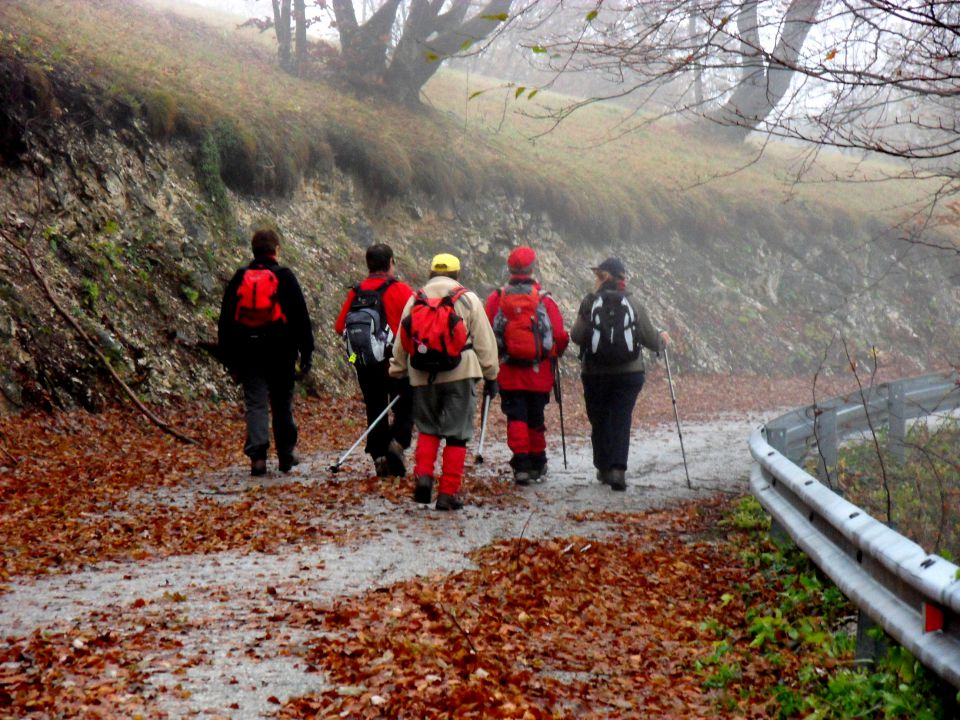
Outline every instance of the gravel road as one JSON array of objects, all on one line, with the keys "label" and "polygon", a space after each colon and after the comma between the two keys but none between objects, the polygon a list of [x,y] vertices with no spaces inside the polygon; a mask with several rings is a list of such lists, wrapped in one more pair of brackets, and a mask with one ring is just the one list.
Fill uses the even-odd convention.
[{"label": "gravel road", "polygon": [[[261,617],[282,604],[305,600],[327,602],[418,575],[446,574],[469,567],[468,552],[496,540],[514,537],[604,536],[609,530],[603,523],[572,523],[570,514],[587,510],[632,512],[722,493],[746,493],[750,459],[746,444],[750,431],[761,422],[761,416],[685,424],[684,441],[693,489],[687,488],[675,425],[637,430],[632,446],[627,493],[615,493],[596,481],[586,438],[568,438],[568,469],[564,469],[556,447],[546,481],[514,492],[521,496],[507,507],[467,506],[461,513],[443,513],[411,502],[400,505],[373,498],[347,517],[320,509],[312,521],[349,530],[352,523],[373,523],[387,530],[375,538],[345,545],[289,546],[278,554],[236,553],[178,557],[149,562],[105,565],[75,573],[15,583],[0,600],[0,629],[5,637],[24,636],[38,629],[72,625],[97,629],[106,614],[142,601],[157,601],[176,592],[184,622],[178,655],[196,654],[199,660],[183,673],[171,674],[174,664],[160,651],[148,659],[153,707],[176,718],[199,713],[205,717],[256,718],[277,709],[267,698],[281,699],[324,688],[322,673],[306,673],[298,649],[307,638],[295,629],[264,638]],[[241,468],[202,479],[178,491],[177,502],[188,503],[215,485],[251,483]],[[288,479],[272,478],[269,482],[311,482],[326,475],[333,456],[321,454],[307,459]],[[485,463],[473,471],[506,476],[507,447],[495,442],[484,448]],[[349,483],[350,471],[337,476]]]}]

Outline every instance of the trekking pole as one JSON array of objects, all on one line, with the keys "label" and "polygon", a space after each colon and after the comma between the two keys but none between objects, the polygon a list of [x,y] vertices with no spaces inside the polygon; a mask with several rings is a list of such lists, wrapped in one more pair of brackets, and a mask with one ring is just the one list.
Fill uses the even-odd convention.
[{"label": "trekking pole", "polygon": [[554,395],[559,407],[560,426],[563,455],[564,469],[567,470],[567,456],[565,440],[565,434],[563,408],[561,379],[559,361],[555,360],[553,364],[554,370]]},{"label": "trekking pole", "polygon": [[666,346],[664,346],[663,351],[673,409],[677,427],[686,478],[686,482],[689,489],[693,489],[689,474],[688,469],[684,446],[680,421],[677,404]]},{"label": "trekking pole", "polygon": [[482,455],[489,411],[490,397],[485,395],[484,400],[482,414],[481,431],[477,455],[475,458],[475,463],[479,464],[483,464],[484,460]]},{"label": "trekking pole", "polygon": [[334,473],[338,472],[341,465],[345,462],[347,458],[355,449],[367,436],[378,423],[386,416],[388,412],[400,398],[398,394],[387,406],[381,413],[360,436],[348,450],[343,455],[337,462],[329,467],[329,470]]}]

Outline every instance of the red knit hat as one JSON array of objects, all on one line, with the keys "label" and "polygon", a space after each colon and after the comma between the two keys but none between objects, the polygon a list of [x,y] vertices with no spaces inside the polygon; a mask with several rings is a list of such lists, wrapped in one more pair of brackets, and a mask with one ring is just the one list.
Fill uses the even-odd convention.
[{"label": "red knit hat", "polygon": [[507,261],[508,268],[515,273],[529,273],[536,259],[536,253],[532,248],[525,246],[521,246],[514,249],[510,254]]}]

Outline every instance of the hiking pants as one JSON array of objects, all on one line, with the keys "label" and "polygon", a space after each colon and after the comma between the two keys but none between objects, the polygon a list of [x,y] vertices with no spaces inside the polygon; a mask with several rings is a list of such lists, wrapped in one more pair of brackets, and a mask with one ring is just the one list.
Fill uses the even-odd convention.
[{"label": "hiking pants", "polygon": [[469,378],[445,383],[437,383],[413,388],[413,404],[414,420],[419,431],[417,447],[415,453],[415,474],[433,477],[441,440],[445,440],[442,456],[440,481],[438,491],[444,494],[456,495],[460,491],[466,458],[466,444],[472,438],[476,403],[476,379]]},{"label": "hiking pants", "polygon": [[250,367],[243,370],[241,376],[245,399],[247,434],[244,449],[245,454],[252,459],[266,459],[270,443],[269,427],[271,412],[273,417],[273,434],[278,457],[288,457],[292,455],[298,439],[298,430],[293,415],[294,370],[292,364],[289,369],[265,371],[261,368]]},{"label": "hiking pants", "polygon": [[380,415],[394,397],[400,396],[392,411],[392,423],[389,417],[382,420],[371,430],[367,437],[365,452],[375,459],[385,456],[391,440],[395,440],[404,449],[410,447],[413,423],[412,414],[412,395],[409,381],[405,378],[401,380],[390,378],[387,372],[388,361],[384,362],[373,367],[356,367],[357,376],[366,408],[367,428]]},{"label": "hiking pants", "polygon": [[514,455],[511,464],[516,470],[527,470],[528,460],[541,470],[546,463],[546,445],[544,411],[550,397],[550,393],[519,390],[500,390],[501,408],[507,419],[507,445]]},{"label": "hiking pants", "polygon": [[418,430],[423,433],[465,441],[469,441],[473,436],[476,407],[476,380],[471,378],[413,387],[413,417]]},{"label": "hiking pants", "polygon": [[586,374],[581,376],[587,413],[590,422],[594,466],[599,470],[620,469],[626,470],[629,448],[633,409],[646,377],[643,371],[619,374]]}]

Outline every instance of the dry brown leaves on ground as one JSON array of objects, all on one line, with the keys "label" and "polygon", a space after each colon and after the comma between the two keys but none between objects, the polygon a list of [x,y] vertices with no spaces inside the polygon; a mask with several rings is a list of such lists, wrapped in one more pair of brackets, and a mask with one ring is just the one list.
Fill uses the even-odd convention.
[{"label": "dry brown leaves on ground", "polygon": [[[106,560],[134,559],[242,548],[266,551],[288,542],[324,538],[324,529],[308,522],[315,508],[354,503],[370,493],[403,502],[410,490],[404,482],[385,482],[354,472],[353,482],[324,482],[308,485],[286,483],[250,489],[229,503],[215,497],[195,499],[186,504],[158,490],[175,490],[195,479],[238,463],[246,462],[240,451],[244,430],[241,409],[234,405],[180,405],[158,412],[164,419],[200,441],[197,446],[184,445],[156,431],[134,412],[118,408],[96,415],[79,412],[22,415],[0,419],[4,453],[0,457],[0,584],[19,574],[35,575],[72,569]],[[707,419],[728,413],[810,402],[811,380],[741,377],[689,376],[675,378],[679,406],[686,420]],[[358,400],[313,398],[297,403],[302,452],[341,450],[363,431],[363,411]],[[672,410],[663,369],[652,367],[635,415],[639,424],[672,422]],[[568,376],[563,384],[567,435],[589,433],[578,379]],[[470,500],[501,504],[514,501],[503,484],[481,474],[470,486]],[[487,442],[505,434],[502,414],[494,403]],[[549,408],[551,433],[557,432],[556,403]]]},{"label": "dry brown leaves on ground", "polygon": [[[475,717],[529,718],[710,717],[725,715],[766,717],[765,690],[795,668],[775,667],[748,649],[748,636],[739,641],[745,657],[753,657],[739,681],[739,706],[721,711],[695,665],[711,653],[713,637],[703,621],[720,615],[728,626],[745,626],[743,604],[726,595],[733,584],[746,584],[758,595],[770,596],[772,588],[750,568],[739,562],[729,543],[712,539],[722,505],[717,501],[704,506],[687,505],[675,510],[603,518],[621,522],[622,539],[603,543],[578,537],[546,541],[508,540],[479,550],[474,557],[479,569],[432,580],[417,579],[339,602],[323,615],[322,636],[313,643],[307,659],[328,674],[333,688],[322,694],[290,700],[279,713],[284,719],[329,717],[406,718]],[[728,696],[738,697],[738,688],[728,688]]]},{"label": "dry brown leaves on ground", "polygon": [[[239,462],[238,479],[248,478],[240,447],[244,436],[242,413],[235,405],[187,406],[167,410],[164,415],[200,443],[188,446],[156,431],[132,411],[114,410],[95,415],[82,412],[26,415],[0,420],[0,429],[8,456],[0,457],[0,583],[20,574],[34,575],[71,569],[107,560],[125,560],[241,548],[265,551],[288,542],[322,539],[328,531],[309,522],[317,509],[343,503],[355,495],[377,491],[376,481],[365,479],[359,483],[325,482],[307,485],[291,482],[273,486],[252,487],[232,498],[204,497],[195,492],[180,496],[177,490]],[[314,400],[297,404],[303,452],[329,449],[342,440],[344,403]],[[358,403],[349,401],[347,412],[360,417]]]},{"label": "dry brown leaves on ground", "polygon": [[[619,538],[604,543],[576,536],[543,541],[507,540],[481,549],[473,556],[479,568],[447,577],[409,580],[327,605],[284,597],[286,590],[250,587],[234,598],[213,587],[187,614],[185,597],[174,591],[152,601],[138,599],[23,638],[9,638],[0,652],[0,711],[21,715],[112,718],[165,718],[171,701],[190,695],[179,679],[214,653],[232,652],[253,663],[286,655],[305,677],[304,685],[330,684],[328,691],[287,701],[265,697],[285,720],[329,717],[390,718],[491,717],[516,718],[767,717],[771,686],[793,675],[800,659],[782,655],[776,667],[750,647],[747,632],[727,636],[743,665],[738,679],[726,688],[723,707],[696,665],[712,652],[717,639],[707,621],[717,618],[734,631],[747,625],[741,594],[770,601],[775,590],[756,569],[738,559],[736,536],[716,529],[729,500],[627,516],[586,514],[574,520],[619,522]],[[247,640],[231,648],[218,647],[225,626],[244,626]],[[734,585],[746,589],[734,598],[727,594]],[[207,614],[195,612],[209,603]]]}]

